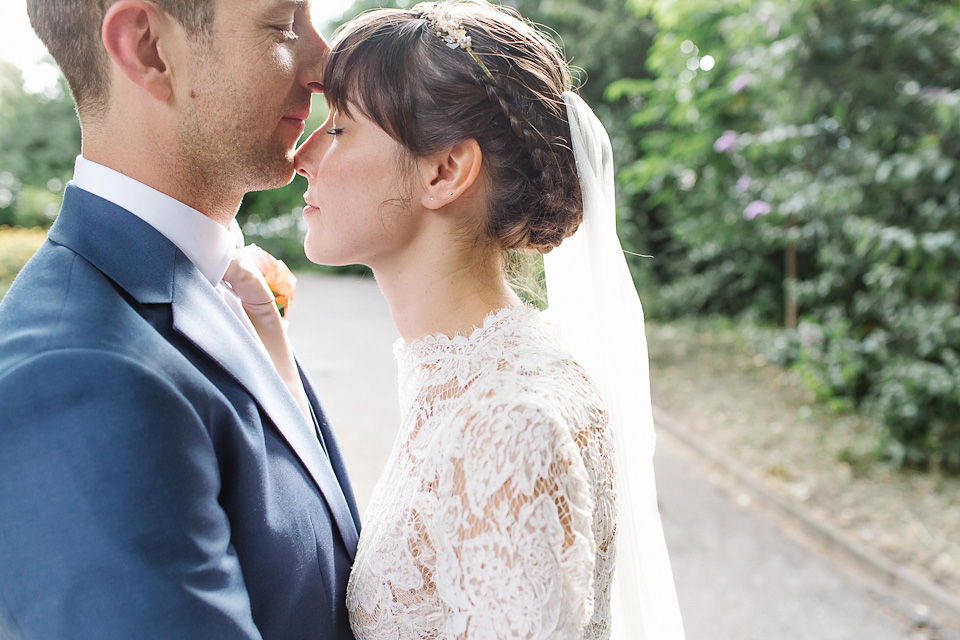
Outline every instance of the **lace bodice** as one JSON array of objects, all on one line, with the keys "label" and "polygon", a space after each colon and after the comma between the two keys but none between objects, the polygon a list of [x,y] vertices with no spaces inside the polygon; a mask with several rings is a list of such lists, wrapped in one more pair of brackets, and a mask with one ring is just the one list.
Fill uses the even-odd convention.
[{"label": "lace bodice", "polygon": [[598,393],[535,308],[513,307],[492,314],[468,336],[430,336],[397,346],[402,420],[396,443],[369,505],[346,595],[351,624],[358,640],[440,638],[605,638],[609,636],[610,585],[614,566],[615,511],[612,438]]}]

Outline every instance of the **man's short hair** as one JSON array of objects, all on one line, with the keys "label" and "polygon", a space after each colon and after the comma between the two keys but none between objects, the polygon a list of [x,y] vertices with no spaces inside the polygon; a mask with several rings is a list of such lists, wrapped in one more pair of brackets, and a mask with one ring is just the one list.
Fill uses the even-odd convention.
[{"label": "man's short hair", "polygon": [[[101,29],[105,13],[115,0],[27,0],[27,9],[32,26],[60,68],[67,81],[81,117],[101,113],[106,110],[109,88],[108,55],[101,39]],[[212,33],[214,14],[214,0],[151,0],[157,7],[177,20],[192,38]]]}]

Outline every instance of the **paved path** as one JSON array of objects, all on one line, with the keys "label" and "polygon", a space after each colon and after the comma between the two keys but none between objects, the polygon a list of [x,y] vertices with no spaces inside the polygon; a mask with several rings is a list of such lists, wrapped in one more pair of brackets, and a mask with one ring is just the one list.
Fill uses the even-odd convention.
[{"label": "paved path", "polygon": [[[678,442],[661,433],[655,461],[663,521],[689,640],[898,640],[928,637],[912,636],[905,622],[893,619],[872,598],[873,587],[811,549],[769,515],[749,504],[747,497],[727,488],[720,475]],[[291,334],[299,355],[316,382],[347,459],[362,514],[395,437],[399,417],[392,346],[397,336],[386,304],[373,280],[300,274],[296,302],[291,318]]]}]

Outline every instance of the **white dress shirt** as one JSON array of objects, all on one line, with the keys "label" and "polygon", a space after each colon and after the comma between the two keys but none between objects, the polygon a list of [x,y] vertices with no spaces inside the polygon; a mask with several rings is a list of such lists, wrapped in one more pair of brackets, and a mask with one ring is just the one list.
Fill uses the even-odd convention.
[{"label": "white dress shirt", "polygon": [[138,217],[162,234],[184,253],[218,292],[226,304],[240,320],[262,348],[266,352],[237,295],[222,281],[235,249],[244,247],[243,233],[234,219],[229,230],[197,210],[159,191],[108,167],[78,156],[72,181],[75,186],[114,203]]}]

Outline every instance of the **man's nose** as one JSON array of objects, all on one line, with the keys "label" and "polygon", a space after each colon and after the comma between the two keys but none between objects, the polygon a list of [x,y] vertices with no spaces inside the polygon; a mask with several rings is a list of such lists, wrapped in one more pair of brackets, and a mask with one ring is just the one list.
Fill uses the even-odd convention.
[{"label": "man's nose", "polygon": [[330,48],[327,42],[311,23],[300,39],[303,46],[303,57],[301,71],[303,85],[313,92],[323,92],[323,74]]}]

